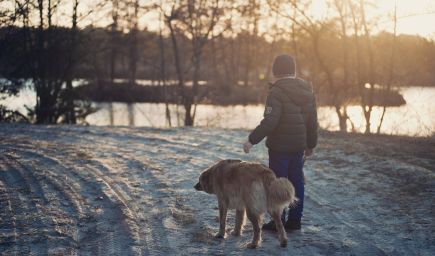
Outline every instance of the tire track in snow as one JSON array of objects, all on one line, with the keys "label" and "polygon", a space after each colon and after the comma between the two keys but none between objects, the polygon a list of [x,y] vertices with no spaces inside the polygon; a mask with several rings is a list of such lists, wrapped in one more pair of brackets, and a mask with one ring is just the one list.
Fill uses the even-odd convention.
[{"label": "tire track in snow", "polygon": [[[11,251],[6,253],[12,253],[16,254],[16,252],[21,250],[17,249],[18,244],[17,223],[17,215],[13,206],[12,205],[12,200],[10,194],[13,193],[13,188],[7,186],[3,181],[1,177],[4,175],[0,174],[0,209],[3,209],[0,213],[0,235],[1,233],[0,241],[0,245],[12,245]],[[6,167],[2,165],[1,159],[0,161],[0,172],[6,171]],[[0,253],[4,252],[2,246],[0,246]]]},{"label": "tire track in snow", "polygon": [[[31,157],[33,154],[33,158],[38,161],[43,165],[53,166],[57,166],[59,172],[58,176],[69,174],[74,174],[74,179],[70,175],[65,177],[72,181],[78,178],[82,191],[77,193],[85,193],[88,201],[88,204],[94,207],[100,205],[103,209],[99,219],[97,217],[95,225],[92,225],[92,218],[86,217],[84,219],[90,228],[87,230],[83,231],[79,242],[81,249],[84,248],[93,255],[97,254],[100,255],[112,254],[123,255],[130,255],[134,253],[129,248],[125,246],[125,241],[131,237],[128,225],[123,223],[124,221],[123,212],[117,210],[120,205],[117,203],[111,203],[111,199],[103,194],[103,190],[102,190],[96,186],[100,186],[96,180],[90,181],[83,178],[72,170],[75,168],[67,168],[55,159],[48,157],[49,153],[58,152],[45,149],[43,153],[37,153],[30,151],[25,151],[15,148],[15,150],[26,154],[26,157]],[[121,219],[121,223],[114,226],[117,228],[109,228],[111,229],[108,233],[106,229],[114,224],[106,223],[115,221],[118,222],[117,219]],[[95,193],[90,194],[86,191],[88,188],[91,191],[100,191],[99,195],[103,195],[101,198],[94,195]],[[96,213],[90,212],[88,216]],[[95,238],[96,234],[101,239]],[[84,224],[81,221],[80,226]],[[140,251],[136,253],[141,255]]]},{"label": "tire track in snow", "polygon": [[97,179],[101,180],[109,191],[106,195],[114,198],[114,200],[118,202],[121,209],[123,213],[127,218],[129,229],[130,229],[133,242],[134,245],[139,246],[142,244],[142,239],[140,233],[140,227],[138,223],[139,219],[134,209],[128,204],[133,201],[123,189],[111,178],[104,170],[108,169],[101,163],[92,161],[92,163],[87,164],[87,170],[93,172],[93,173]]},{"label": "tire track in snow", "polygon": [[[158,255],[164,252],[171,252],[168,239],[169,234],[164,226],[163,222],[169,211],[170,206],[165,202],[159,199],[169,199],[173,196],[167,194],[171,191],[162,191],[162,184],[166,184],[163,179],[156,176],[160,171],[144,164],[140,161],[135,160],[129,155],[125,157],[117,153],[111,152],[111,159],[116,159],[115,165],[117,169],[127,169],[131,178],[137,182],[146,181],[146,191],[142,191],[141,194],[153,194],[152,198],[148,198],[149,201],[142,205],[140,198],[138,203],[136,199],[132,199],[133,195],[131,196],[125,193],[131,189],[130,185],[123,181],[122,174],[119,170],[114,172],[111,167],[111,163],[102,163],[96,156],[95,160],[89,161],[88,165],[93,166],[94,171],[99,172],[98,176],[112,186],[117,188],[118,193],[124,198],[125,205],[131,205],[133,217],[135,219],[142,219],[143,221],[140,225],[146,224],[145,240],[149,250],[149,254]],[[110,139],[106,139],[103,152],[109,152],[120,143]],[[116,182],[108,176],[118,176]],[[134,187],[137,189],[144,187],[135,183]],[[90,138],[94,142],[101,141],[97,138]],[[175,247],[172,253],[177,252]]]},{"label": "tire track in snow", "polygon": [[[46,157],[28,150],[23,150],[14,148],[14,152],[21,157],[20,164],[26,164],[31,169],[34,176],[42,185],[44,195],[47,197],[49,204],[46,205],[47,213],[57,225],[56,231],[58,232],[57,237],[64,238],[64,243],[68,243],[64,247],[69,249],[69,254],[77,255],[79,244],[79,224],[86,219],[88,215],[80,197],[80,193],[71,181],[66,174],[68,171],[56,173],[50,169],[57,169],[58,163]],[[66,254],[59,248],[56,253]],[[58,243],[59,246],[63,244]]]},{"label": "tire track in snow", "polygon": [[[119,169],[120,165],[125,166],[131,176],[136,177],[136,180],[146,180],[147,184],[146,188],[153,197],[149,199],[154,210],[147,207],[143,210],[147,211],[152,210],[151,215],[148,219],[150,227],[150,235],[148,238],[151,250],[158,253],[163,249],[167,253],[171,251],[175,254],[178,250],[177,247],[172,246],[168,239],[171,235],[170,227],[167,227],[168,223],[173,216],[169,216],[169,211],[173,215],[174,203],[176,196],[170,188],[175,184],[167,183],[174,179],[167,176],[171,175],[166,168],[159,168],[165,171],[154,168],[158,159],[153,158],[153,162],[148,159],[137,160],[135,156],[127,153],[125,149],[125,143],[121,140],[132,139],[131,136],[117,133],[117,136],[109,136],[104,146],[106,146],[105,151],[109,151],[114,149],[118,149],[123,152],[123,155],[116,153],[111,153],[111,158],[117,160],[115,164]],[[180,152],[184,152],[186,147],[190,147],[190,144],[178,142],[172,139],[161,139],[152,134],[145,134],[150,137],[145,137],[137,138],[137,135],[132,137],[138,140],[142,142],[147,141],[147,149],[155,150],[155,146],[168,145],[168,143],[173,143],[172,153]],[[158,149],[159,153],[154,153],[149,151],[143,152],[144,148],[140,147],[141,153],[147,156],[153,155],[157,158],[160,155],[169,154],[165,151],[160,147]],[[91,140],[95,142],[99,141],[103,138],[96,138],[92,137]],[[136,173],[131,170],[144,170],[140,173]],[[177,238],[171,237],[171,241]],[[124,148],[119,148],[121,144]],[[171,246],[171,250],[168,246]]]},{"label": "tire track in snow", "polygon": [[[50,249],[49,253],[68,254],[77,254],[78,242],[78,229],[76,216],[81,216],[80,209],[68,195],[67,189],[69,185],[65,184],[59,184],[58,180],[50,171],[38,169],[32,164],[31,166],[24,164],[29,162],[25,161],[20,158],[14,159],[16,164],[27,170],[28,174],[32,176],[35,182],[38,182],[40,190],[38,193],[37,197],[44,197],[44,203],[41,207],[41,216],[45,216],[50,224],[54,229],[54,232],[49,234],[49,240],[53,245]],[[25,153],[15,149],[15,153]],[[26,153],[25,157],[29,157]]]},{"label": "tire track in snow", "polygon": [[[164,170],[161,170],[153,168],[156,162],[161,162],[158,156],[163,156],[171,153],[182,152],[182,156],[191,154],[191,144],[186,143],[178,143],[172,139],[168,140],[161,140],[154,138],[148,143],[146,148],[139,147],[140,151],[134,156],[125,152],[125,148],[122,149],[123,154],[111,153],[111,159],[116,159],[115,163],[106,165],[115,166],[121,169],[127,169],[130,175],[137,180],[146,180],[147,185],[146,189],[154,196],[150,199],[151,207],[143,207],[148,212],[152,206],[154,209],[147,221],[150,226],[150,235],[147,240],[149,241],[151,251],[160,254],[160,250],[164,249],[166,253],[178,254],[178,248],[182,247],[181,241],[188,243],[183,246],[192,246],[185,238],[193,235],[189,233],[192,227],[186,232],[181,232],[181,234],[174,233],[172,225],[180,225],[183,230],[183,220],[180,221],[186,213],[178,211],[180,202],[184,200],[182,195],[174,191],[176,184],[172,183],[175,179],[171,172],[167,167],[174,165],[173,159],[168,161],[164,161],[165,164],[160,168]],[[119,138],[115,136],[109,136],[105,141],[102,152],[113,151],[121,145],[126,146],[123,142],[112,138]],[[149,149],[154,149],[158,144],[160,153],[155,155],[152,159],[137,159],[137,155],[150,155]],[[90,141],[95,142],[99,141],[103,138],[96,138],[92,137]],[[172,147],[171,142],[175,142],[175,149],[170,147]],[[156,136],[151,133],[146,136]],[[144,170],[141,172],[135,172],[135,170]],[[164,143],[162,147],[157,143]],[[124,139],[124,135],[119,135]],[[166,152],[168,148],[171,152]],[[142,141],[147,139],[141,138]],[[179,153],[176,157],[180,157]],[[194,225],[198,228],[201,227]],[[163,184],[166,184],[163,188]],[[193,213],[187,213],[188,215]]]},{"label": "tire track in snow", "polygon": [[[97,253],[99,255],[113,254],[118,255],[142,254],[137,241],[136,228],[131,226],[131,222],[127,220],[131,217],[125,212],[125,205],[117,196],[113,197],[113,190],[109,188],[107,183],[102,182],[101,176],[97,176],[86,164],[81,169],[80,173],[92,174],[90,179],[85,178],[71,168],[71,170],[75,177],[79,179],[81,186],[85,188],[81,191],[87,195],[88,205],[101,207],[101,214],[97,214],[96,223],[91,230],[86,231],[80,241],[85,243],[85,247],[89,248],[93,254]],[[100,239],[94,239],[87,237],[93,233],[99,234]],[[66,159],[61,160],[73,167],[74,163]],[[90,189],[93,193],[89,193],[86,189]]]},{"label": "tire track in snow", "polygon": [[[38,203],[43,202],[45,198],[39,198],[37,192],[35,189],[36,185],[28,182],[33,182],[25,178],[21,172],[5,154],[1,154],[0,158],[3,168],[0,173],[0,178],[6,186],[8,195],[8,199],[16,219],[15,230],[14,234],[16,234],[18,239],[14,239],[14,246],[18,251],[12,253],[17,254],[34,252],[41,255],[48,254],[50,247],[48,240],[48,233],[54,233],[54,229],[46,222],[45,217],[38,206]],[[33,236],[36,231],[37,236]]]}]

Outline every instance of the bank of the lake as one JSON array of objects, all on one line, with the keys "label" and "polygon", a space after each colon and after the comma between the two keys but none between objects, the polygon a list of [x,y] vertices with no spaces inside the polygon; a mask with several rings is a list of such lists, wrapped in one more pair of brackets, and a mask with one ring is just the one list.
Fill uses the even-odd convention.
[{"label": "bank of the lake", "polygon": [[[381,130],[383,134],[418,136],[431,136],[435,130],[435,118],[433,114],[435,110],[435,88],[425,87],[407,87],[400,90],[407,103],[399,107],[391,107],[387,108]],[[92,125],[111,125],[168,127],[165,111],[165,104],[137,103],[130,104],[122,103],[94,103],[95,107],[99,109],[96,113],[90,115],[86,120]],[[261,121],[264,109],[262,104],[255,105],[217,106],[201,104],[197,106],[195,125],[200,126],[222,128],[239,128],[252,129]],[[338,119],[333,107],[319,106],[318,113],[320,126],[324,129],[334,131],[338,130]],[[353,123],[355,132],[364,132],[365,122],[361,106],[348,106],[348,114]],[[169,105],[171,116],[171,123],[173,127],[183,126],[184,111],[183,106]],[[371,130],[376,132],[383,109],[379,107],[373,107]],[[348,122],[349,131],[352,127],[352,123]]]},{"label": "bank of the lake", "polygon": [[[435,130],[435,100],[435,87],[403,87],[399,89],[407,104],[400,106],[387,108],[381,130],[382,134],[418,136],[431,136]],[[130,104],[117,102],[111,103],[102,103],[94,102],[93,106],[98,110],[86,118],[87,124],[100,126],[111,125],[158,127],[168,127],[165,112],[166,108],[164,103],[134,103]],[[195,125],[200,126],[222,128],[242,128],[251,129],[255,127],[262,118],[264,106],[260,104],[254,105],[242,105],[216,106],[208,104],[198,104],[196,114]],[[36,103],[35,93],[30,89],[23,89],[18,97],[10,97],[0,103],[5,105],[12,109],[26,113],[25,105],[32,108]],[[333,107],[320,106],[318,110],[320,126],[324,129],[334,131],[338,130],[338,119]],[[358,132],[364,132],[365,122],[361,106],[350,105],[347,110],[354,126],[354,130]],[[171,127],[183,126],[184,110],[182,106],[171,104],[169,108],[171,115]],[[379,107],[374,107],[372,113],[371,131],[376,132],[383,109]],[[349,121],[347,126],[351,131],[352,125]]]}]

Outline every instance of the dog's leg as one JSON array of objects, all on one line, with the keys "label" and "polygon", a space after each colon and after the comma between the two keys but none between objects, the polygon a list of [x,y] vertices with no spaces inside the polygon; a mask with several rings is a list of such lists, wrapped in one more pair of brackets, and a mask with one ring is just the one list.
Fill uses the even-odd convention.
[{"label": "dog's leg", "polygon": [[236,219],[234,231],[231,233],[236,236],[240,236],[241,234],[241,230],[244,222],[245,210],[236,210]]},{"label": "dog's leg", "polygon": [[260,216],[253,213],[248,209],[246,211],[248,219],[252,222],[253,228],[254,233],[252,242],[247,245],[248,248],[253,249],[258,247],[260,239],[261,239],[261,231],[260,224],[261,218]]},{"label": "dog's leg", "polygon": [[270,213],[275,223],[277,231],[278,231],[278,236],[280,243],[280,244],[282,247],[286,247],[287,245],[287,239],[283,224],[281,220],[281,215],[282,211],[275,211]]},{"label": "dog's leg", "polygon": [[226,221],[227,213],[227,206],[225,203],[221,202],[219,202],[219,219],[220,223],[219,230],[218,234],[214,237],[219,238],[224,238],[225,236]]}]

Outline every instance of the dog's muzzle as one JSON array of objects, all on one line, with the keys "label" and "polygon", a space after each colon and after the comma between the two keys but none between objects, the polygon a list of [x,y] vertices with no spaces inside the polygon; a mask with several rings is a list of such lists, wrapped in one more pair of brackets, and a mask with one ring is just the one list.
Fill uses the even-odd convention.
[{"label": "dog's muzzle", "polygon": [[194,187],[195,189],[199,191],[203,191],[201,184],[198,182]]}]

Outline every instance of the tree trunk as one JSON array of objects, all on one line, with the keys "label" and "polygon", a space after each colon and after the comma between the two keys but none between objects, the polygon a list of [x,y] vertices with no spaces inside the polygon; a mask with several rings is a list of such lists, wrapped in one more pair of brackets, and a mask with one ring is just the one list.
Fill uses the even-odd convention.
[{"label": "tree trunk", "polygon": [[65,122],[69,124],[76,124],[76,119],[74,101],[74,96],[72,83],[75,66],[76,43],[77,43],[76,37],[77,35],[77,16],[78,0],[75,0],[73,4],[72,25],[70,43],[69,64],[68,62],[69,68],[67,69],[66,90],[66,105]]},{"label": "tree trunk", "polygon": [[184,101],[185,115],[185,120],[184,125],[187,126],[193,126],[194,122],[194,121],[191,114],[191,109],[193,101],[191,97],[189,96],[190,97],[186,97]]},{"label": "tree trunk", "polygon": [[368,27],[365,16],[364,0],[360,0],[360,8],[363,28],[364,28],[366,43],[368,48],[369,68],[369,86],[368,99],[364,100],[365,106],[363,106],[364,115],[366,123],[366,127],[365,132],[366,134],[370,134],[371,113],[373,108],[373,101],[375,85],[375,81],[374,60],[374,55]]},{"label": "tree trunk", "polygon": [[168,93],[166,83],[166,78],[165,57],[165,47],[162,32],[162,26],[160,26],[159,37],[160,68],[160,76],[159,83],[161,83],[160,86],[163,86],[163,94],[165,105],[165,115],[167,123],[169,127],[172,127],[171,117],[168,100]]},{"label": "tree trunk", "polygon": [[340,95],[339,88],[336,89],[334,79],[332,73],[322,59],[319,50],[319,31],[311,32],[311,34],[314,54],[318,62],[320,67],[322,68],[326,75],[328,87],[330,92],[333,93],[333,105],[335,106],[336,114],[338,115],[340,131],[346,134],[347,130],[347,114],[341,112],[341,107],[343,107],[345,111],[347,107],[340,105]]},{"label": "tree trunk", "polygon": [[395,53],[397,34],[397,2],[395,5],[393,20],[394,21],[393,36],[393,44],[391,50],[390,60],[389,67],[389,75],[386,87],[386,91],[384,88],[383,96],[383,100],[384,104],[383,103],[383,108],[379,124],[377,128],[377,134],[380,134],[381,129],[386,111],[387,106],[386,105],[386,96],[391,90],[391,84],[393,80],[394,74],[394,65]]},{"label": "tree trunk", "polygon": [[347,131],[347,123],[348,117],[347,112],[345,106],[342,113],[341,107],[337,105],[336,107],[335,105],[335,110],[339,120],[339,128],[341,133],[346,133]]},{"label": "tree trunk", "polygon": [[46,78],[45,45],[46,37],[45,39],[44,20],[44,0],[38,0],[39,22],[37,37],[37,55],[35,60],[37,69],[33,77],[33,81],[35,86],[36,91],[37,103],[35,108],[36,120],[36,124],[44,124],[51,123],[52,118],[51,113],[50,99],[49,95],[50,85]]},{"label": "tree trunk", "polygon": [[[199,82],[200,66],[201,54],[201,49],[196,49],[194,53],[193,59],[194,63],[193,85],[192,92],[192,96],[193,102],[192,102],[195,106],[194,105],[194,110],[192,114],[191,113],[192,124],[193,126],[194,119],[195,121],[197,99],[199,87]],[[200,48],[202,46],[195,46],[196,48]]]},{"label": "tree trunk", "polygon": [[191,109],[193,101],[191,93],[187,92],[185,87],[183,75],[181,67],[181,64],[179,56],[179,51],[177,41],[175,34],[175,32],[172,26],[171,20],[167,21],[170,31],[171,37],[175,59],[176,70],[178,79],[179,94],[181,95],[183,103],[183,105],[185,109],[185,120],[184,122],[185,126],[193,126],[193,120],[191,114]]},{"label": "tree trunk", "polygon": [[134,109],[133,105],[132,103],[128,103],[127,105],[128,111],[128,118],[129,126],[135,126]]},{"label": "tree trunk", "polygon": [[129,83],[130,85],[134,85],[136,81],[137,59],[138,59],[137,48],[137,43],[138,21],[138,15],[139,5],[138,0],[135,1],[134,10],[134,14],[131,21],[131,29],[129,35],[130,39],[129,60]]},{"label": "tree trunk", "polygon": [[[112,18],[113,22],[111,26],[111,45],[110,66],[110,82],[113,87],[114,83],[116,73],[116,69],[117,45],[116,46],[117,40],[118,16],[118,0],[112,0]],[[114,115],[113,104],[111,101],[109,104],[109,115],[110,125],[114,126]]]}]

